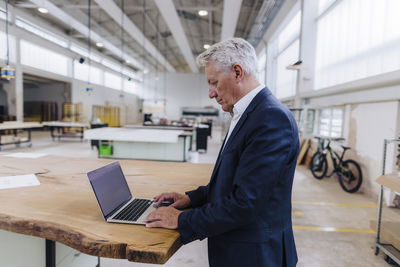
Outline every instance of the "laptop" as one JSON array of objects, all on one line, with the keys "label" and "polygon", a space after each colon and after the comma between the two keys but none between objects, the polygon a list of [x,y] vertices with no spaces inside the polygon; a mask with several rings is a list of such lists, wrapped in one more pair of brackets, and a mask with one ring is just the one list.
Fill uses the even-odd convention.
[{"label": "laptop", "polygon": [[108,222],[114,223],[137,224],[146,224],[144,220],[152,211],[156,209],[152,199],[133,198],[124,175],[118,161],[117,161],[87,173],[90,182],[104,218]]}]

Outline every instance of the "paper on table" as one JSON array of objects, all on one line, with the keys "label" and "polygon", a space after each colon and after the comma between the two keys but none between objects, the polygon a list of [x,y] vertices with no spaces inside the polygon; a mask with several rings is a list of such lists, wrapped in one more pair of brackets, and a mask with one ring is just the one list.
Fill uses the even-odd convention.
[{"label": "paper on table", "polygon": [[21,152],[17,152],[19,153],[14,153],[3,155],[7,157],[22,158],[39,158],[47,155],[48,154],[40,153],[33,153]]},{"label": "paper on table", "polygon": [[36,176],[33,174],[26,174],[28,175],[24,175],[8,176],[0,177],[0,189],[5,189],[23,187],[40,185],[40,183]]}]

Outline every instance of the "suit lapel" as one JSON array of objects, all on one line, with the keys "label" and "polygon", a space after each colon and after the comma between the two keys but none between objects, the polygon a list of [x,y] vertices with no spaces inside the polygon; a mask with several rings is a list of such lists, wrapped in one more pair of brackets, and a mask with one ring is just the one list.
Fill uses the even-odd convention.
[{"label": "suit lapel", "polygon": [[228,148],[233,141],[236,135],[242,127],[246,120],[248,116],[254,109],[262,99],[262,97],[266,91],[266,88],[265,88],[261,90],[253,99],[242,115],[239,121],[236,125],[231,134],[225,146],[224,152]]},{"label": "suit lapel", "polygon": [[[243,114],[230,135],[228,140],[226,140],[227,136],[226,134],[224,141],[222,145],[211,177],[211,182],[212,182],[216,174],[222,160],[222,155],[227,149],[231,143],[232,143],[235,136],[239,131],[243,125],[246,120],[248,116],[254,109],[262,99],[264,94],[266,95],[270,93],[268,89],[264,88],[258,93],[250,103]],[[227,142],[226,144],[224,143]]]}]

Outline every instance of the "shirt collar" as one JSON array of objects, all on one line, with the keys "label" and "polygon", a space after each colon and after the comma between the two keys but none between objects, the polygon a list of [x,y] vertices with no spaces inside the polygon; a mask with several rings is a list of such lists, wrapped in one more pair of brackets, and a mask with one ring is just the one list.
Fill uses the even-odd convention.
[{"label": "shirt collar", "polygon": [[265,88],[265,85],[261,84],[260,85],[252,90],[244,96],[234,105],[233,109],[233,113],[232,117],[235,118],[240,117],[244,112],[250,103],[257,94],[264,88]]}]

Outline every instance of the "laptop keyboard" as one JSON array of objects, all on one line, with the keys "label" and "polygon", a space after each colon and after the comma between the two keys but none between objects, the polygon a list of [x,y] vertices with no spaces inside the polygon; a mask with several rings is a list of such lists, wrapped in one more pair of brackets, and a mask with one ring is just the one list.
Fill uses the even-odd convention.
[{"label": "laptop keyboard", "polygon": [[133,201],[122,210],[113,218],[114,220],[133,221],[137,221],[137,220],[146,210],[153,202],[152,200],[142,199],[134,199]]}]

